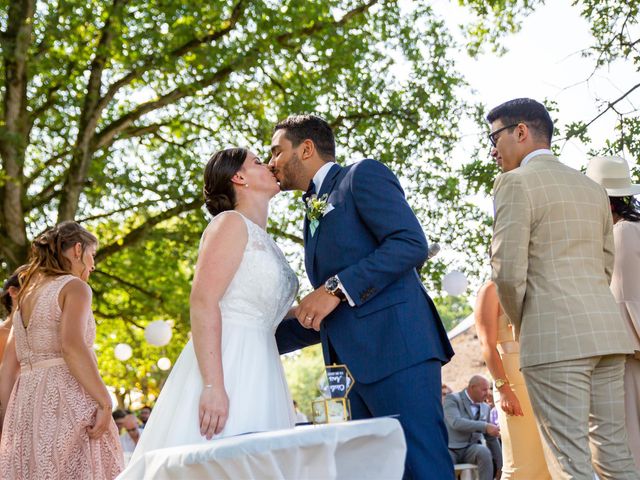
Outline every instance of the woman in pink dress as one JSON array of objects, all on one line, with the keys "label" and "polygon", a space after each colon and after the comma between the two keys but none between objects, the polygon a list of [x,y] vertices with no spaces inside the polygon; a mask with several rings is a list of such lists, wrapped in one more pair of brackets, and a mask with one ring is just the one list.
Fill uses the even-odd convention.
[{"label": "woman in pink dress", "polygon": [[0,479],[113,479],[123,469],[123,457],[115,424],[111,416],[111,399],[98,371],[96,358],[92,348],[95,337],[95,324],[91,310],[91,290],[86,282],[94,266],[97,239],[77,223],[68,221],[48,230],[33,241],[30,260],[26,269],[21,275],[21,288],[17,299],[18,304],[13,317],[13,326],[0,374],[0,400],[2,407],[3,430],[0,445]]}]

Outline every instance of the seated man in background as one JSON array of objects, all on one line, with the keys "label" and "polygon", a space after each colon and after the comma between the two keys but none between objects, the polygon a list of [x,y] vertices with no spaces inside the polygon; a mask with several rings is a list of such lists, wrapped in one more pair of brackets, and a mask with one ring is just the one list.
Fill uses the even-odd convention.
[{"label": "seated man in background", "polygon": [[131,456],[139,440],[141,431],[139,425],[137,417],[129,411],[118,409],[112,413],[115,422],[119,429],[120,430],[125,429],[125,432],[121,433],[120,438],[121,445],[126,459]]},{"label": "seated man in background", "polygon": [[[468,387],[460,392],[448,394],[444,400],[444,415],[449,438],[448,449],[454,464],[467,463],[478,465],[479,480],[492,480],[494,476],[494,461],[498,472],[502,466],[502,459],[501,450],[498,440],[499,428],[490,421],[490,407],[485,401],[490,392],[490,382],[484,377],[480,375],[475,375],[469,380]],[[481,442],[484,437],[486,445]]]}]

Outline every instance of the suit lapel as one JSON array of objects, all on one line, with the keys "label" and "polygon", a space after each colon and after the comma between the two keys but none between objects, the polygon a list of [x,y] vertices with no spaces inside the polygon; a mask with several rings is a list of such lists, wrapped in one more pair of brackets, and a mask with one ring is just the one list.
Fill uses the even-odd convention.
[{"label": "suit lapel", "polygon": [[306,203],[305,205],[305,211],[303,223],[303,244],[305,247],[305,253],[308,242],[309,224],[306,213]]},{"label": "suit lapel", "polygon": [[471,407],[471,403],[465,391],[463,390],[460,394],[461,399],[465,409],[470,419],[473,419],[474,417]]},{"label": "suit lapel", "polygon": [[[312,284],[315,283],[315,253],[322,224],[322,218],[319,219],[319,223],[315,231],[314,235],[310,235],[308,221],[305,213],[304,230],[305,252],[305,267]],[[330,169],[326,176],[318,193],[318,198],[325,194],[329,194],[334,189],[338,174],[342,168],[335,163]]]}]

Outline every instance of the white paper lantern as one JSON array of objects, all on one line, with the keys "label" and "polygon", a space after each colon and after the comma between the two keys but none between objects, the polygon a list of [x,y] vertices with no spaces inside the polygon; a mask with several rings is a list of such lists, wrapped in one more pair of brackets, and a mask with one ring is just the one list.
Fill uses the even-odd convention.
[{"label": "white paper lantern", "polygon": [[131,358],[133,352],[131,346],[125,343],[120,343],[115,346],[114,350],[114,354],[117,359],[121,361],[125,361]]},{"label": "white paper lantern", "polygon": [[145,329],[144,335],[147,342],[153,345],[158,346],[163,346],[169,343],[172,336],[172,330],[170,325],[167,321],[158,320],[150,323]]},{"label": "white paper lantern", "polygon": [[157,364],[158,368],[159,368],[164,371],[169,370],[171,367],[171,362],[169,358],[165,357],[160,357],[162,358],[158,359]]},{"label": "white paper lantern", "polygon": [[461,295],[466,291],[468,283],[466,278],[464,274],[458,271],[454,270],[446,274],[442,279],[442,284],[443,288],[449,295],[454,296]]}]

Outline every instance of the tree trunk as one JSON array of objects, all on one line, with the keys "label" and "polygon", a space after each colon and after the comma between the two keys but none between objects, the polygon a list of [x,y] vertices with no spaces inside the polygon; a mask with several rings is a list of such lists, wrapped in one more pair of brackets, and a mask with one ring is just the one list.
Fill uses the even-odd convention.
[{"label": "tree trunk", "polygon": [[0,129],[0,155],[5,176],[1,181],[0,196],[2,203],[2,222],[4,229],[1,249],[8,260],[10,270],[24,262],[28,249],[23,207],[23,172],[26,146],[28,145],[29,125],[26,94],[28,77],[27,64],[28,49],[31,43],[34,8],[34,0],[11,1],[3,48],[5,73],[4,124]]}]

